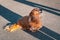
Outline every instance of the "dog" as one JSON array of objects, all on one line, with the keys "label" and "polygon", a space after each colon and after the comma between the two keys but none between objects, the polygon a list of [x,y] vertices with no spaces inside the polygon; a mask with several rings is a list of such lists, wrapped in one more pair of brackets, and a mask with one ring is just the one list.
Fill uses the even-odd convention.
[{"label": "dog", "polygon": [[34,8],[30,13],[29,16],[25,16],[17,21],[18,22],[11,25],[6,26],[5,29],[6,31],[11,32],[12,32],[18,29],[27,30],[34,32],[35,32],[42,28],[42,24],[41,17],[42,10],[38,8]]},{"label": "dog", "polygon": [[41,17],[42,9],[36,8],[32,10],[30,14],[29,13],[30,18],[29,21],[30,19],[29,25],[31,26],[30,29],[32,32],[35,32],[42,28],[42,24]]}]

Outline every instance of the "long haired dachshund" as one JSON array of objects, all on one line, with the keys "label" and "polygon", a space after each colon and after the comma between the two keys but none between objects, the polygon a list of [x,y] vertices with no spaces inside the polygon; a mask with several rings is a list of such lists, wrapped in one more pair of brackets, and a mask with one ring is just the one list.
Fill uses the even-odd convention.
[{"label": "long haired dachshund", "polygon": [[42,10],[38,8],[33,9],[30,13],[29,16],[26,16],[21,19],[18,20],[17,23],[10,25],[6,26],[5,29],[6,30],[10,32],[12,32],[18,29],[27,30],[31,30],[29,31],[35,32],[42,28],[42,24],[41,17]]}]

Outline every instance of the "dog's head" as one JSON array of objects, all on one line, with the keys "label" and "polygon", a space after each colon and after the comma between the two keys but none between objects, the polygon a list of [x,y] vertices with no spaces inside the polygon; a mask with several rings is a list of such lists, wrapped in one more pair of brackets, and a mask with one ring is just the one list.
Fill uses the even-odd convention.
[{"label": "dog's head", "polygon": [[[36,8],[34,9],[33,9],[29,15],[30,17],[30,21],[34,22],[34,23],[38,24],[40,20],[39,20],[41,16],[42,10],[43,9]],[[31,23],[30,25],[31,27],[29,28],[33,30],[31,31],[36,30],[38,29],[36,28],[40,26],[36,25],[35,27],[35,25]]]},{"label": "dog's head", "polygon": [[37,21],[37,19],[40,19],[42,11],[42,9],[36,8],[34,8],[29,15],[31,19],[31,21]]},{"label": "dog's head", "polygon": [[29,15],[32,16],[36,15],[34,16],[36,16],[42,13],[42,9],[36,8],[34,8]]}]

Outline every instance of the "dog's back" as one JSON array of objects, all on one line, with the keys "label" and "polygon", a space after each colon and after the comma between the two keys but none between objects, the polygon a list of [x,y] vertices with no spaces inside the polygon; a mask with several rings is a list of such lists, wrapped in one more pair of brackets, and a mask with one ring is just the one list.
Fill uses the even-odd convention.
[{"label": "dog's back", "polygon": [[22,29],[29,29],[29,16],[25,16],[17,22],[18,25],[18,22],[20,26],[21,24]]}]

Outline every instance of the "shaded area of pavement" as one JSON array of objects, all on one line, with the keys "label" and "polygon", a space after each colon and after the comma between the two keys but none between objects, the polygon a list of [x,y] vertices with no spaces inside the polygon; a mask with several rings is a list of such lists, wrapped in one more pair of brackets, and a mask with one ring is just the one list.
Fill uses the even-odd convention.
[{"label": "shaded area of pavement", "polygon": [[[49,29],[44,26],[41,30],[42,31],[47,34],[48,35],[46,35],[39,31],[35,33],[30,32],[25,30],[25,33],[26,31],[29,35],[30,34],[35,37],[42,40],[49,40],[47,39],[51,40],[55,40],[55,39],[59,40],[60,38],[60,34],[58,34]],[[0,6],[0,15],[4,17],[6,19],[12,23],[15,23],[18,19],[22,18],[22,16],[17,14],[6,8],[1,5]],[[51,36],[46,36],[49,35]]]},{"label": "shaded area of pavement", "polygon": [[60,16],[60,13],[55,12],[57,11],[60,12],[60,10],[56,9],[46,6],[39,4],[27,1],[28,0],[14,0],[14,1],[26,4],[30,6],[41,8],[46,11],[56,15]]},{"label": "shaded area of pavement", "polygon": [[16,23],[18,20],[19,19],[23,17],[15,13],[10,10],[8,10],[8,9],[3,7],[3,6],[0,5],[0,15],[4,17],[6,19],[12,23]]},{"label": "shaded area of pavement", "polygon": [[49,29],[44,26],[42,26],[44,27],[40,30],[51,36],[57,39],[58,40],[60,39],[60,34],[58,34],[55,32]]},{"label": "shaded area of pavement", "polygon": [[[39,29],[41,30],[34,33],[27,31],[26,32],[34,36],[35,37],[36,37],[43,40],[49,40],[47,39],[52,40],[60,40],[60,34],[58,34],[55,32],[49,29],[44,26],[42,27],[44,28]],[[51,38],[53,39],[50,39]]]}]

